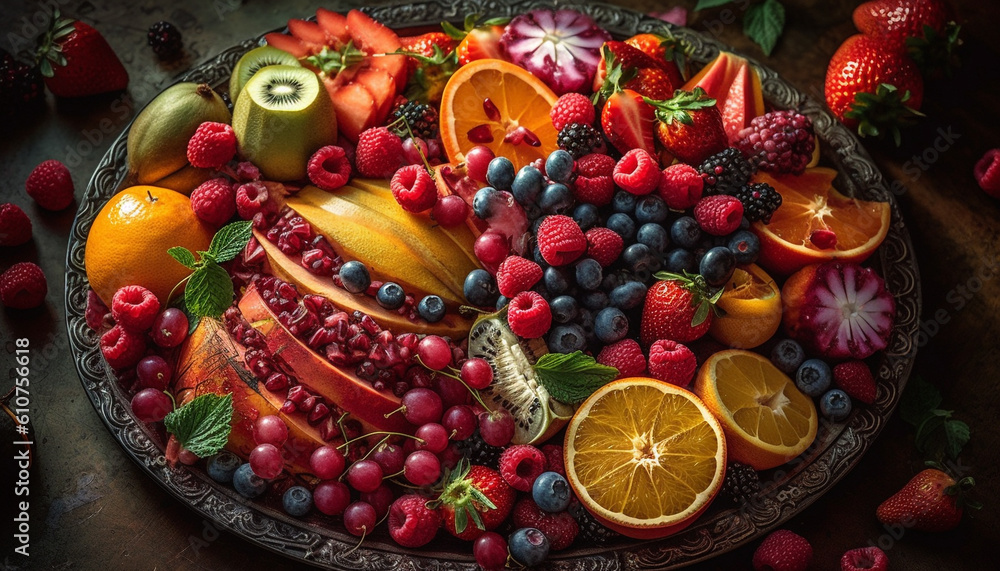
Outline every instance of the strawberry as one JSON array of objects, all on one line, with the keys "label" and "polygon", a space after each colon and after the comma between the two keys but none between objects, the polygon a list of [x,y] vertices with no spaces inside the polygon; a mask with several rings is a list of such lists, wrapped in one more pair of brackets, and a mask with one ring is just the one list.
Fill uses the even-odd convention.
[{"label": "strawberry", "polygon": [[443,519],[443,527],[450,533],[460,539],[472,541],[487,531],[497,528],[507,517],[512,509],[516,493],[503,479],[498,471],[479,465],[471,465],[464,459],[451,471],[445,475],[442,491],[437,499],[428,504],[438,508]]},{"label": "strawberry", "polygon": [[593,85],[594,90],[597,94],[597,101],[605,99],[617,89],[631,89],[645,96],[658,100],[669,98],[680,84],[673,81],[666,71],[659,66],[656,60],[634,47],[624,42],[616,41],[608,41],[601,48],[602,57],[599,62]]},{"label": "strawberry", "polygon": [[646,102],[643,96],[637,92],[629,89],[617,90],[609,96],[603,107],[601,115],[601,124],[606,137],[623,154],[635,148],[642,148],[655,157],[656,153],[654,135],[655,115],[654,108]]},{"label": "strawberry", "polygon": [[67,18],[61,18],[57,9],[54,13],[50,29],[39,40],[39,48],[36,57],[46,85],[53,94],[60,97],[81,97],[126,89],[128,82],[128,74],[118,57],[105,39],[97,30],[85,23]]},{"label": "strawberry", "polygon": [[848,127],[856,129],[861,136],[881,136],[887,132],[892,133],[897,146],[900,142],[899,127],[912,122],[915,116],[922,116],[919,112],[923,96],[923,80],[917,67],[907,55],[892,51],[891,46],[882,39],[858,34],[848,38],[834,54],[828,67],[825,83],[825,95],[827,103],[834,115]]},{"label": "strawberry", "polygon": [[430,32],[416,36],[401,38],[402,50],[411,56],[407,58],[411,76],[410,85],[406,92],[406,98],[413,100],[432,102],[439,101],[445,85],[458,66],[456,51],[457,41],[444,32]]},{"label": "strawberry", "polygon": [[470,14],[465,19],[462,30],[447,22],[442,22],[442,27],[448,36],[459,43],[455,49],[459,65],[464,65],[472,61],[482,59],[506,59],[500,46],[500,39],[504,32],[504,25],[509,22],[509,18],[494,18],[481,22],[477,22],[478,14]]},{"label": "strawberry", "polygon": [[929,26],[934,33],[943,33],[946,25],[952,18],[951,10],[943,0],[875,0],[860,4],[853,12],[853,20],[857,29],[863,34],[882,38],[895,50],[906,52],[906,39],[925,37],[925,26]]},{"label": "strawberry", "polygon": [[937,532],[950,530],[956,527],[961,519],[964,507],[979,508],[978,503],[965,501],[963,495],[975,484],[971,477],[967,477],[957,482],[946,473],[938,469],[928,468],[915,475],[901,490],[878,506],[876,513],[878,520],[884,524],[899,524],[905,527],[928,532]]},{"label": "strawberry", "polygon": [[721,289],[713,295],[709,294],[707,286],[701,276],[659,273],[655,276],[661,280],[653,284],[648,290],[640,321],[640,339],[646,347],[659,340],[667,339],[682,343],[688,343],[702,337],[708,330],[711,324],[714,304],[721,295]]},{"label": "strawberry", "polygon": [[[415,36],[403,37],[399,39],[404,51],[419,55],[428,58],[433,57],[437,51],[447,54],[455,49],[457,42],[444,32],[429,32]],[[411,69],[417,66],[419,62],[412,60]]]},{"label": "strawberry", "polygon": [[672,99],[657,101],[645,97],[645,101],[655,109],[655,115],[658,121],[656,128],[657,137],[667,150],[682,162],[697,166],[708,157],[721,151],[728,147],[728,141],[721,114],[714,99],[707,97],[703,89],[697,87],[691,92],[678,90]]},{"label": "strawberry", "polygon": [[671,36],[662,36],[650,33],[642,33],[625,40],[626,44],[636,48],[652,58],[661,69],[666,72],[673,86],[680,86],[684,84],[683,71],[686,67],[686,58],[689,47],[680,40]]},{"label": "strawberry", "polygon": [[840,363],[833,367],[833,377],[835,386],[845,392],[853,399],[868,404],[873,404],[877,395],[877,388],[870,368],[863,361],[856,360]]}]

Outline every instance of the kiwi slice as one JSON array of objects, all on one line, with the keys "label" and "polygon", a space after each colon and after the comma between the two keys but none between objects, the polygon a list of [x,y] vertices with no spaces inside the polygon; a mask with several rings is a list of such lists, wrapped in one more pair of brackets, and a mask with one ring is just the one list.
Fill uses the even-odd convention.
[{"label": "kiwi slice", "polygon": [[296,67],[300,67],[299,61],[289,53],[270,46],[263,46],[251,50],[242,56],[238,61],[231,76],[229,84],[229,94],[231,101],[235,103],[246,83],[262,68],[277,65],[286,65]]},{"label": "kiwi slice", "polygon": [[315,73],[307,68],[281,65],[263,67],[248,81],[235,105],[232,123],[242,154],[258,166],[264,176],[270,180],[283,181],[305,179],[307,161],[316,150],[323,146],[336,143],[337,137],[337,125],[335,112],[328,93]]}]

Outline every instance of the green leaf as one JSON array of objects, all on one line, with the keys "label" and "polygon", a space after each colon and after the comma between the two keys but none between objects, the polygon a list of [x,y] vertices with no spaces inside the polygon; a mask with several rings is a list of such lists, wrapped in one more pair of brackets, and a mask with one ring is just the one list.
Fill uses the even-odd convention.
[{"label": "green leaf", "polygon": [[193,273],[185,289],[185,304],[189,311],[196,316],[219,318],[232,303],[234,292],[231,278],[224,268],[211,261],[205,261],[203,266]]},{"label": "green leaf", "polygon": [[711,303],[704,301],[699,304],[692,318],[691,327],[697,327],[707,320],[711,307]]},{"label": "green leaf", "polygon": [[945,451],[951,459],[956,460],[964,447],[970,439],[971,432],[969,426],[964,422],[956,420],[949,420],[944,424],[946,442]]},{"label": "green leaf", "polygon": [[479,26],[505,26],[511,21],[511,17],[497,17],[484,20]]},{"label": "green leaf", "polygon": [[237,221],[229,224],[218,230],[213,238],[208,251],[215,259],[218,263],[223,263],[233,259],[245,248],[252,234],[252,221]]},{"label": "green leaf", "polygon": [[782,4],[776,0],[766,0],[762,3],[752,6],[747,10],[744,20],[744,33],[752,40],[759,45],[767,56],[771,55],[774,48],[783,31],[785,23],[785,10]]},{"label": "green leaf", "polygon": [[457,41],[461,41],[467,34],[467,32],[460,30],[455,26],[449,22],[445,21],[440,23],[445,34],[450,38]]},{"label": "green leaf", "polygon": [[918,450],[923,453],[927,452],[931,441],[931,437],[939,430],[943,427],[946,421],[946,416],[944,416],[932,413],[928,413],[917,429],[915,440],[915,444]]},{"label": "green leaf", "polygon": [[916,427],[922,423],[929,412],[937,408],[941,404],[942,396],[936,387],[921,377],[917,377],[910,382],[905,390],[900,403],[900,417],[908,423]]},{"label": "green leaf", "polygon": [[694,11],[699,11],[705,9],[717,7],[727,4],[734,0],[699,0],[695,6]]},{"label": "green leaf", "polygon": [[540,382],[556,400],[570,404],[576,404],[584,400],[600,387],[614,379],[618,374],[618,369],[597,363],[593,357],[583,354],[580,350],[570,354],[548,353],[539,358],[534,366],[534,370]]},{"label": "green leaf", "polygon": [[213,394],[206,394],[198,397],[167,415],[164,420],[166,430],[177,438],[182,447],[202,458],[218,453],[227,443],[230,432],[233,413],[232,394],[221,396]]},{"label": "green leaf", "polygon": [[184,266],[192,270],[196,268],[196,261],[193,253],[185,247],[177,246],[179,247],[173,247],[168,250],[168,254]]}]

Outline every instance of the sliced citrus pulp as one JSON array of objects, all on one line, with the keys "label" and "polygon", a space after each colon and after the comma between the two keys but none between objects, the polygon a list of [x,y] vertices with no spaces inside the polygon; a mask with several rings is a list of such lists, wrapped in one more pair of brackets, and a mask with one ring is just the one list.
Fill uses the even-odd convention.
[{"label": "sliced citrus pulp", "polygon": [[542,81],[516,65],[497,59],[482,59],[468,63],[453,74],[444,88],[441,101],[440,122],[442,144],[451,162],[458,163],[472,147],[481,144],[490,148],[496,156],[505,156],[512,161],[517,169],[539,158],[543,159],[558,147],[557,140],[558,134],[552,124],[549,112],[558,97]]},{"label": "sliced citrus pulp", "polygon": [[818,426],[818,417],[812,399],[798,390],[793,381],[766,358],[756,353],[735,349],[715,353],[701,366],[693,389],[724,427],[730,459],[750,465],[757,470],[769,469],[785,463],[799,455],[809,447],[815,438]]},{"label": "sliced citrus pulp", "polygon": [[627,536],[638,538],[663,537],[686,527],[703,512],[720,489],[724,477],[726,458],[726,444],[722,428],[709,410],[693,393],[674,385],[653,379],[636,377],[615,381],[600,388],[582,404],[568,426],[564,444],[567,478],[581,502],[602,523]]},{"label": "sliced citrus pulp", "polygon": [[723,293],[716,305],[723,313],[713,319],[709,332],[716,340],[733,348],[749,349],[761,345],[774,335],[781,323],[782,309],[780,290],[771,277],[759,266],[752,264],[745,267],[737,268],[726,285]]},{"label": "sliced citrus pulp", "polygon": [[758,263],[767,270],[782,275],[788,275],[809,264],[835,259],[853,262],[862,262],[872,254],[886,237],[890,222],[890,208],[887,202],[866,201],[845,196],[832,187],[832,183],[837,174],[835,170],[819,167],[806,170],[802,175],[773,175],[763,172],[756,175],[755,182],[768,183],[782,195],[782,204],[774,213],[769,223],[755,222],[751,227],[760,239],[761,249]]}]

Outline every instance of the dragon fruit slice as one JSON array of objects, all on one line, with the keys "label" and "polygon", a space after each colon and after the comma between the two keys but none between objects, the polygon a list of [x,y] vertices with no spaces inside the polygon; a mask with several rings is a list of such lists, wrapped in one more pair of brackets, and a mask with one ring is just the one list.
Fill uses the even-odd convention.
[{"label": "dragon fruit slice", "polygon": [[828,262],[808,266],[790,276],[781,292],[784,305],[783,323],[787,333],[811,352],[830,359],[863,359],[887,347],[895,316],[895,303],[891,293],[886,290],[884,282],[873,270],[853,263]]},{"label": "dragon fruit slice", "polygon": [[542,80],[558,95],[574,91],[583,92],[591,86],[601,57],[600,49],[604,42],[611,40],[610,34],[601,28],[588,16],[572,10],[534,10],[516,17],[508,24],[500,40],[500,44],[508,60],[526,69]]}]

